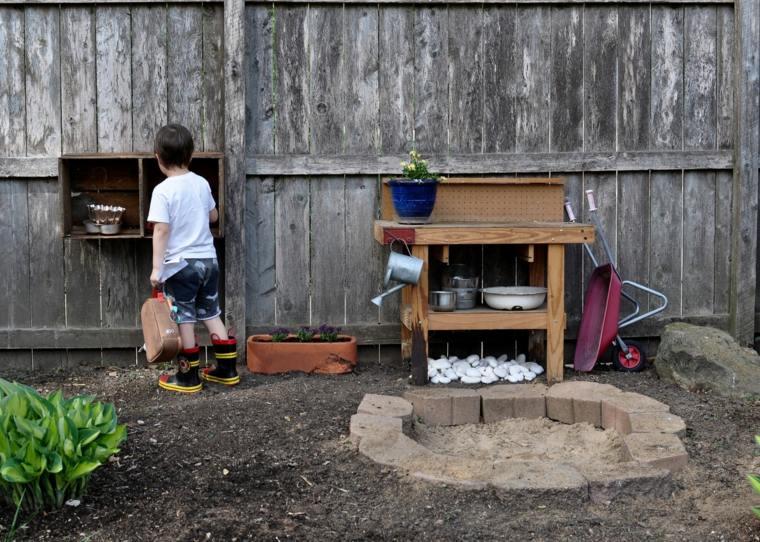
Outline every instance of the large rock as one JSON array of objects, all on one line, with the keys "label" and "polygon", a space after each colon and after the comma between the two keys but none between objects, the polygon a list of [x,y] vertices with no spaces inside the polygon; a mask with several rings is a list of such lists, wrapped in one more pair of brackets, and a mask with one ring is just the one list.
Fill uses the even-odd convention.
[{"label": "large rock", "polygon": [[697,326],[683,323],[675,323],[667,326],[662,334],[655,365],[658,374],[663,380],[673,382],[689,390],[710,390],[721,395],[733,397],[760,396],[760,357],[754,350],[740,346],[729,334],[714,328]]}]

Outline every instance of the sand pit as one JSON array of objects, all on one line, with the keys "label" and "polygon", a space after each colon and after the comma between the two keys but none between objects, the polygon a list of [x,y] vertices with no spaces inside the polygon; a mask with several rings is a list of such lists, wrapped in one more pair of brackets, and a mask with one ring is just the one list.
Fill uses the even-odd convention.
[{"label": "sand pit", "polygon": [[419,423],[415,424],[412,438],[432,452],[445,455],[489,461],[517,460],[526,461],[559,461],[578,467],[586,467],[591,465],[624,463],[628,460],[627,451],[620,433],[595,428],[587,423],[567,425],[544,418],[536,419],[515,418],[488,424],[470,424],[458,426],[430,426]]},{"label": "sand pit", "polygon": [[621,495],[667,496],[673,489],[671,473],[681,469],[689,459],[678,435],[685,430],[684,420],[670,413],[667,405],[637,393],[625,392],[609,385],[577,381],[547,387],[541,384],[494,386],[477,390],[457,388],[416,388],[405,392],[404,398],[367,394],[351,420],[350,436],[361,454],[380,464],[391,466],[415,479],[472,489],[494,488],[515,493],[607,502]]}]

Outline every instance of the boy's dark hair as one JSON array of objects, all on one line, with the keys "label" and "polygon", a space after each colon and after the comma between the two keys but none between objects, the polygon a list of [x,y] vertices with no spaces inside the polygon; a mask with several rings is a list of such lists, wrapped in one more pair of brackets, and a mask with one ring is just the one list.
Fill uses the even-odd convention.
[{"label": "boy's dark hair", "polygon": [[184,167],[189,165],[194,149],[194,145],[192,136],[189,130],[185,127],[179,124],[169,124],[162,127],[156,135],[154,146],[154,151],[158,156],[162,164],[166,167],[173,167],[171,166]]}]

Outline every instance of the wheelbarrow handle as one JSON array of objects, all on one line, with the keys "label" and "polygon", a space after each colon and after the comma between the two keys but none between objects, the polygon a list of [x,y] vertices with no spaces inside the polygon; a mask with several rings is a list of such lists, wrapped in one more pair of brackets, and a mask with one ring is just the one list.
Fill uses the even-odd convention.
[{"label": "wheelbarrow handle", "polygon": [[566,212],[570,222],[574,222],[576,221],[576,217],[574,213],[571,201],[568,199],[566,199],[564,205]]},{"label": "wheelbarrow handle", "polygon": [[590,190],[586,190],[586,194],[588,202],[590,212],[594,212],[598,210],[595,203],[595,199],[594,195],[593,190],[589,189]]}]

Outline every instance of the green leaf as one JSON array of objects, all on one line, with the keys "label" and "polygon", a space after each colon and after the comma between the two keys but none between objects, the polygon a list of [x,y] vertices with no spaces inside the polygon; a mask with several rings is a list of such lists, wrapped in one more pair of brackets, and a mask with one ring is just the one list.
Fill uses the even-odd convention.
[{"label": "green leaf", "polygon": [[46,428],[41,426],[34,421],[14,416],[14,422],[19,432],[31,438],[38,440],[42,440],[46,433]]},{"label": "green leaf", "polygon": [[756,435],[755,438],[756,443],[760,446],[760,435]]},{"label": "green leaf", "polygon": [[51,473],[60,473],[63,469],[63,464],[61,456],[56,452],[52,452],[47,458],[47,471]]},{"label": "green leaf", "polygon": [[102,435],[97,440],[97,444],[107,448],[114,449],[126,439],[127,434],[125,425],[118,425],[112,433]]},{"label": "green leaf", "polygon": [[748,474],[748,478],[755,492],[760,494],[760,476],[752,474]]},{"label": "green leaf", "polygon": [[90,427],[82,429],[79,433],[80,440],[79,445],[83,447],[94,441],[101,433],[98,429]]},{"label": "green leaf", "polygon": [[66,481],[71,481],[82,477],[87,475],[97,468],[101,463],[97,461],[82,461],[76,465],[77,466],[70,471],[65,474]]},{"label": "green leaf", "polygon": [[0,468],[0,475],[6,481],[14,483],[25,483],[29,482],[34,478],[27,474],[18,460],[12,458],[6,461]]}]

